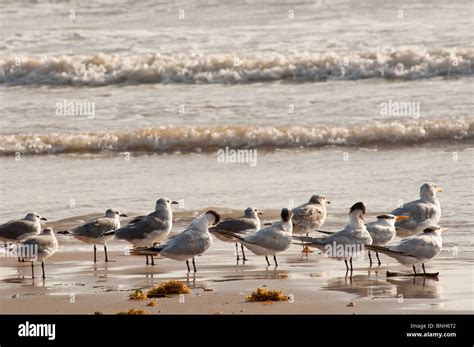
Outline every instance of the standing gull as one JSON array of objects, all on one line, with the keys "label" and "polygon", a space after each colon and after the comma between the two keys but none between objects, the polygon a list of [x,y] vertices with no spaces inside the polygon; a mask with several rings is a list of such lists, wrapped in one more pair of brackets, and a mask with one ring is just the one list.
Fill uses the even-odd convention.
[{"label": "standing gull", "polygon": [[[384,214],[376,217],[377,221],[372,222],[366,224],[367,231],[369,232],[372,238],[372,245],[379,246],[384,246],[390,243],[394,239],[396,235],[395,224],[396,221],[408,219],[409,217],[401,215],[397,216],[390,214]],[[370,251],[369,249],[368,254],[371,267],[372,265],[372,260]],[[379,267],[381,264],[378,252],[376,252],[376,255],[378,262]]]},{"label": "standing gull", "polygon": [[113,238],[113,235],[107,235],[104,233],[120,228],[120,217],[127,217],[126,215],[121,213],[116,209],[112,208],[107,209],[104,216],[93,220],[79,226],[69,231],[61,231],[57,233],[59,234],[71,235],[83,242],[94,245],[94,264],[97,260],[96,253],[97,249],[95,245],[99,244],[104,245],[105,261],[108,262],[107,246],[106,245],[109,240]]},{"label": "standing gull", "polygon": [[271,265],[268,259],[268,255],[273,256],[276,268],[278,266],[276,254],[285,251],[290,247],[292,240],[292,235],[293,225],[291,220],[292,216],[292,212],[285,207],[281,212],[281,220],[264,229],[260,229],[257,233],[248,235],[240,235],[236,233],[223,231],[224,233],[238,242],[244,245],[256,255],[265,256],[268,265]]},{"label": "standing gull", "polygon": [[[7,245],[9,242],[14,243],[20,241],[25,238],[40,233],[42,228],[41,225],[41,220],[46,221],[47,219],[34,212],[29,212],[23,219],[15,220],[10,221],[0,225],[0,241],[5,242],[5,249],[7,249]],[[18,259],[20,262],[20,257]]]},{"label": "standing gull", "polygon": [[[298,234],[306,234],[307,237],[310,231],[311,232],[322,227],[326,218],[327,213],[326,209],[326,205],[331,203],[323,196],[313,195],[308,202],[297,207],[292,210],[293,214],[293,233]],[[307,253],[311,252],[308,247],[304,247],[302,252]]]},{"label": "standing gull", "polygon": [[[209,231],[217,238],[222,241],[227,242],[235,242],[235,240],[222,232],[226,231],[241,235],[245,235],[245,234],[258,231],[260,228],[260,220],[258,216],[263,214],[256,209],[252,207],[248,207],[244,212],[244,216],[242,217],[231,219],[227,219],[220,222],[217,226],[209,228]],[[235,243],[236,255],[236,260],[239,261],[238,243]],[[247,260],[245,256],[244,247],[241,243],[241,247],[243,258],[243,262]]]},{"label": "standing gull", "polygon": [[32,278],[34,278],[34,261],[41,261],[42,271],[42,278],[45,279],[44,261],[51,256],[57,251],[58,247],[58,243],[55,235],[52,228],[45,228],[41,234],[32,236],[25,239],[26,240],[21,241],[18,247],[21,247],[21,251],[24,256],[24,259],[31,261],[32,274]]},{"label": "standing gull", "polygon": [[353,272],[352,260],[353,256],[362,251],[360,248],[372,243],[372,238],[366,228],[364,221],[364,216],[367,210],[366,205],[362,202],[358,202],[350,208],[349,217],[349,222],[343,230],[336,232],[325,238],[299,237],[294,237],[305,242],[308,246],[317,248],[325,251],[325,254],[334,258],[343,258],[346,266],[346,270],[349,271],[349,267],[346,259],[349,258],[350,264],[350,271]]},{"label": "standing gull", "polygon": [[41,220],[46,221],[47,219],[34,212],[29,212],[23,219],[15,220],[10,221],[0,225],[0,241],[6,242],[16,242],[26,237],[41,233]]},{"label": "standing gull", "polygon": [[441,208],[439,200],[437,198],[436,193],[443,190],[434,183],[424,183],[420,189],[420,199],[407,203],[393,211],[392,214],[397,216],[402,215],[408,216],[409,218],[405,220],[397,221],[395,224],[397,236],[402,237],[406,237],[415,235],[419,233],[429,226],[438,224],[441,217]]},{"label": "standing gull", "polygon": [[197,272],[195,261],[195,256],[202,254],[212,245],[212,238],[209,232],[209,227],[217,225],[220,220],[220,215],[212,210],[210,210],[205,213],[195,218],[190,224],[187,229],[180,233],[171,237],[168,241],[163,244],[147,248],[137,248],[132,250],[131,254],[138,255],[160,255],[171,259],[181,261],[185,259],[189,274],[190,271],[189,260],[191,257],[194,271]]},{"label": "standing gull", "polygon": [[413,267],[414,275],[419,275],[421,274],[417,274],[415,264],[422,264],[423,273],[422,275],[433,275],[426,273],[424,264],[438,255],[442,249],[442,238],[441,233],[447,230],[436,225],[425,228],[421,234],[403,239],[397,244],[384,247],[380,246],[367,246],[368,249],[383,253],[395,259],[403,265],[412,265]]},{"label": "standing gull", "polygon": [[[127,225],[117,230],[106,233],[108,235],[114,234],[117,239],[127,241],[136,247],[149,247],[164,240],[170,233],[172,226],[172,213],[171,204],[178,204],[178,201],[172,201],[167,198],[161,198],[156,201],[155,207],[155,211],[145,216],[139,216],[135,218]],[[154,260],[152,255],[151,258],[151,264],[154,265]],[[150,264],[146,255],[146,265]]]}]

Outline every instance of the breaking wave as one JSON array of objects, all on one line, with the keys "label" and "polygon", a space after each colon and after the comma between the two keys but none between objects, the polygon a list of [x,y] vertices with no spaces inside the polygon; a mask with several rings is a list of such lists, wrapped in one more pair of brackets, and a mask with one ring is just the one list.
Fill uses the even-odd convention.
[{"label": "breaking wave", "polygon": [[11,155],[19,152],[25,154],[94,153],[107,152],[152,152],[163,153],[186,152],[210,152],[225,146],[232,148],[251,148],[272,149],[300,147],[304,148],[321,147],[330,145],[349,146],[379,146],[389,145],[406,146],[418,143],[427,143],[444,141],[461,142],[474,140],[474,118],[453,120],[423,120],[403,122],[397,121],[383,123],[359,124],[348,126],[317,127],[291,126],[274,127],[266,126],[225,126],[203,127],[160,127],[109,132],[34,134],[22,134],[0,135],[0,155]]},{"label": "breaking wave", "polygon": [[399,79],[406,80],[421,79],[439,76],[459,76],[472,74],[471,63],[474,57],[474,50],[458,48],[442,49],[419,49],[355,52],[295,53],[291,54],[263,53],[243,55],[235,54],[187,55],[174,56],[157,54],[147,54],[127,56],[100,54],[85,56],[67,55],[39,57],[33,56],[9,56],[0,58],[0,82],[10,85],[60,85],[99,86],[115,84],[178,83],[204,84],[209,83],[247,83],[284,80],[295,81],[354,80],[372,78]]}]

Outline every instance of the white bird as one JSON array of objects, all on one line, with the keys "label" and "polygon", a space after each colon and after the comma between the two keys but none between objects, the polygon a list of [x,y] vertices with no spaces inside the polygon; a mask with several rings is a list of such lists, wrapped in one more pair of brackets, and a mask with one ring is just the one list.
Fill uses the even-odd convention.
[{"label": "white bird", "polygon": [[94,264],[97,260],[96,253],[97,249],[95,245],[99,244],[104,245],[105,261],[108,262],[107,246],[106,245],[108,241],[113,238],[113,235],[107,235],[106,232],[113,231],[120,228],[120,217],[128,217],[120,211],[114,208],[107,209],[104,216],[93,220],[79,226],[69,231],[59,231],[58,234],[70,235],[83,242],[94,245]]},{"label": "white bird", "polygon": [[[367,231],[369,232],[372,238],[372,245],[379,246],[384,246],[390,243],[394,239],[396,235],[395,224],[396,221],[408,219],[409,217],[401,215],[402,216],[397,216],[390,214],[384,214],[376,217],[378,221],[371,222],[366,224]],[[369,249],[368,254],[371,267],[372,265],[372,260],[370,251]],[[378,265],[381,265],[381,262],[379,258],[378,252],[376,252],[376,256],[378,261]]]},{"label": "white bird", "polygon": [[[326,208],[326,204],[331,204],[324,196],[313,195],[308,202],[297,207],[292,210],[293,214],[293,234],[304,234],[309,235],[309,233],[322,227],[325,221],[327,214]],[[307,253],[312,252],[306,247],[303,248],[303,253]]]},{"label": "white bird", "polygon": [[441,208],[439,200],[437,198],[436,193],[443,190],[434,183],[424,183],[420,189],[420,199],[407,203],[391,212],[395,216],[404,215],[410,217],[405,220],[397,221],[395,225],[398,237],[406,237],[416,235],[429,226],[438,224],[441,217]]},{"label": "white bird", "polygon": [[220,216],[216,211],[210,210],[205,213],[195,218],[190,224],[187,229],[180,233],[175,235],[162,245],[156,245],[152,247],[135,248],[130,254],[137,255],[160,255],[171,259],[180,261],[185,260],[188,269],[188,273],[190,272],[189,259],[192,258],[192,262],[195,273],[197,271],[194,257],[203,254],[212,244],[212,237],[208,229],[210,227],[218,224],[220,220]]},{"label": "white bird", "polygon": [[324,251],[326,255],[335,258],[343,258],[345,262],[346,268],[348,271],[347,257],[350,261],[350,266],[351,274],[353,269],[352,262],[353,256],[361,252],[363,247],[372,243],[372,238],[367,229],[364,223],[364,216],[367,210],[366,205],[362,202],[358,202],[350,208],[349,217],[349,222],[343,230],[333,233],[329,236],[324,238],[300,237],[295,237],[295,238],[305,242],[308,246],[317,248]]},{"label": "white bird", "polygon": [[[229,231],[236,234],[243,235],[254,232],[259,231],[261,223],[258,216],[263,214],[253,207],[249,207],[244,211],[244,215],[245,216],[231,219],[226,219],[222,221],[216,226],[208,229],[212,234],[218,239],[225,242],[236,242],[233,238],[222,232],[225,231]],[[235,243],[236,251],[236,260],[239,261],[240,259],[238,249],[238,243]],[[243,257],[243,261],[247,261],[244,250],[244,247],[241,243],[241,249]]]},{"label": "white bird", "polygon": [[23,219],[15,220],[10,221],[0,225],[0,241],[6,242],[16,242],[21,240],[26,237],[32,236],[41,232],[41,220],[46,221],[47,219],[34,212],[29,212]]},{"label": "white bird", "polygon": [[403,265],[412,265],[414,273],[417,274],[415,264],[422,264],[423,273],[426,274],[424,263],[428,262],[439,254],[442,249],[442,238],[441,233],[447,230],[436,225],[425,228],[421,234],[403,239],[397,244],[384,247],[382,246],[367,246],[368,249],[383,253],[395,259]]},{"label": "white bird", "polygon": [[231,237],[236,241],[244,245],[256,255],[265,256],[268,265],[271,265],[268,259],[268,255],[273,256],[276,268],[278,265],[275,255],[286,250],[290,247],[292,240],[292,235],[293,225],[291,220],[292,216],[292,212],[285,207],[281,212],[281,220],[264,229],[260,229],[257,233],[248,235],[240,235],[235,233],[223,231],[224,233]]},{"label": "white bird", "polygon": [[[127,225],[114,231],[108,232],[105,235],[115,235],[116,239],[127,241],[136,247],[149,247],[166,239],[171,231],[173,214],[171,207],[172,204],[178,204],[178,201],[172,201],[167,198],[161,198],[156,201],[155,207],[155,211],[145,216],[139,216],[135,218]],[[154,265],[154,260],[152,255],[151,258],[151,264]],[[147,255],[146,260],[146,264],[149,264]]]},{"label": "white bird", "polygon": [[52,228],[46,228],[38,235],[31,236],[21,241],[17,246],[18,248],[22,247],[20,251],[23,259],[31,261],[32,274],[32,278],[34,278],[34,261],[41,261],[42,271],[42,278],[45,279],[44,261],[53,255],[57,251],[58,247],[58,243],[55,235]]}]

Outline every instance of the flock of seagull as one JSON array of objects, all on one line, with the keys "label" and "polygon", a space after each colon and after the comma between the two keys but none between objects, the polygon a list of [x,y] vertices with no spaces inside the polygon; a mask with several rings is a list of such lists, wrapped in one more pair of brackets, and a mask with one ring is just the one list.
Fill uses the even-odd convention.
[{"label": "flock of seagull", "polygon": [[[59,231],[58,234],[69,235],[94,246],[94,262],[98,261],[96,245],[104,245],[105,261],[109,261],[107,253],[107,243],[113,238],[129,242],[133,247],[130,254],[146,256],[146,264],[154,265],[154,255],[186,262],[188,273],[191,271],[189,262],[191,258],[194,272],[197,272],[195,258],[208,250],[212,244],[214,236],[221,241],[235,243],[237,260],[240,259],[238,245],[240,245],[243,260],[247,261],[244,248],[259,256],[264,256],[270,266],[269,256],[273,256],[274,264],[278,266],[276,255],[287,250],[293,242],[303,246],[303,253],[311,253],[310,247],[319,249],[331,258],[344,259],[347,271],[353,271],[352,258],[367,249],[371,267],[372,259],[370,251],[374,251],[380,266],[379,252],[385,254],[405,265],[412,265],[414,273],[408,275],[434,275],[426,273],[424,264],[439,254],[442,249],[442,240],[441,233],[447,229],[437,226],[441,216],[441,207],[436,195],[442,189],[432,183],[426,183],[421,186],[419,199],[403,205],[390,213],[377,216],[377,220],[366,224],[364,218],[367,211],[366,205],[362,202],[355,203],[349,210],[349,221],[342,230],[335,232],[321,230],[327,216],[326,205],[330,203],[324,196],[313,195],[308,202],[292,209],[285,208],[281,210],[280,221],[262,224],[259,217],[262,213],[252,207],[247,208],[242,217],[222,220],[217,212],[210,210],[196,217],[184,231],[171,236],[173,214],[171,206],[178,203],[167,198],[161,198],[156,201],[155,210],[149,214],[135,217],[125,226],[121,227],[120,217],[127,217],[115,208],[107,209],[104,216],[93,220],[69,230]],[[42,229],[41,221],[46,219],[38,214],[30,212],[23,219],[11,221],[0,225],[0,241],[4,241],[6,251],[15,251],[19,261],[31,261],[33,279],[34,277],[34,260],[41,262],[43,279],[45,278],[44,261],[58,250],[58,242],[55,234],[51,228]],[[318,232],[327,236],[321,237],[309,237],[310,232]],[[416,264],[422,264],[423,273],[416,272]],[[393,242],[397,235],[401,240]],[[343,252],[339,252],[342,246]]]}]

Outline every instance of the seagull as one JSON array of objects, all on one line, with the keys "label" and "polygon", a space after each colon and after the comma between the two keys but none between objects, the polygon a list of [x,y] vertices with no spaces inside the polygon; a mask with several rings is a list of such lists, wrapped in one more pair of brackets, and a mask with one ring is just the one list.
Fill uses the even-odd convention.
[{"label": "seagull", "polygon": [[349,217],[349,222],[343,230],[333,233],[329,236],[324,238],[301,237],[295,237],[295,238],[305,242],[308,246],[317,248],[324,251],[328,256],[336,258],[344,258],[347,271],[349,271],[349,267],[347,263],[347,257],[350,261],[350,270],[353,271],[352,260],[354,254],[360,252],[359,247],[372,244],[372,238],[364,223],[364,216],[367,210],[366,205],[362,202],[357,202],[350,208]]},{"label": "seagull", "polygon": [[[379,246],[383,246],[388,244],[394,239],[396,235],[395,224],[396,221],[408,219],[410,217],[404,215],[396,216],[392,214],[383,214],[376,217],[378,221],[371,222],[366,224],[367,231],[369,232],[372,238],[372,245]],[[369,249],[368,254],[371,267],[372,265],[372,260],[370,251]],[[376,256],[378,261],[378,265],[381,266],[381,262],[379,258],[378,252],[376,252]]]},{"label": "seagull", "polygon": [[273,256],[276,268],[278,266],[276,254],[285,251],[290,247],[292,240],[292,235],[293,225],[291,220],[292,216],[292,212],[286,208],[283,208],[281,212],[281,221],[274,223],[270,226],[260,230],[254,234],[246,235],[242,235],[224,230],[224,233],[238,242],[244,245],[256,255],[265,256],[268,265],[271,265],[268,259],[268,255]]},{"label": "seagull", "polygon": [[127,215],[122,213],[116,209],[112,208],[106,209],[106,211],[104,216],[93,220],[79,226],[69,231],[59,231],[58,234],[71,235],[83,242],[91,244],[94,244],[94,264],[97,260],[96,253],[96,245],[101,243],[104,247],[105,261],[109,263],[107,252],[107,247],[106,245],[109,240],[113,238],[113,235],[105,235],[106,232],[115,230],[120,228],[120,217],[127,217]]},{"label": "seagull", "polygon": [[403,239],[397,244],[384,247],[382,246],[367,246],[368,249],[385,254],[395,259],[403,265],[412,265],[413,267],[414,274],[417,275],[415,264],[422,264],[423,274],[427,275],[424,264],[438,255],[442,249],[442,240],[441,233],[448,230],[435,225],[424,229],[422,233],[414,236]]},{"label": "seagull", "polygon": [[[313,195],[308,202],[297,207],[292,210],[293,214],[293,233],[298,234],[302,234],[306,233],[306,237],[312,231],[318,229],[323,226],[327,214],[326,209],[326,205],[331,203],[323,196]],[[311,252],[308,247],[304,247],[302,253],[309,253]]]},{"label": "seagull", "polygon": [[395,216],[404,215],[409,216],[409,219],[398,221],[395,224],[397,236],[402,237],[406,237],[416,235],[429,226],[438,224],[441,217],[441,208],[439,200],[437,198],[436,193],[443,190],[434,183],[424,183],[420,189],[420,199],[407,203],[391,212]]},{"label": "seagull", "polygon": [[26,237],[41,233],[41,220],[46,221],[47,219],[34,212],[29,212],[23,219],[15,220],[10,221],[0,225],[0,241],[6,242],[16,242]]},{"label": "seagull", "polygon": [[[41,221],[46,221],[47,219],[41,216],[35,212],[30,212],[22,219],[17,220],[13,220],[0,225],[0,241],[5,242],[5,250],[7,247],[7,243],[10,242],[14,243],[22,240],[23,239],[40,233],[42,228],[41,225]],[[20,256],[17,260],[20,261]]]},{"label": "seagull", "polygon": [[[155,207],[155,211],[145,216],[139,216],[135,218],[127,225],[114,231],[107,232],[106,235],[115,235],[116,239],[127,241],[136,247],[149,247],[167,238],[172,228],[172,213],[171,204],[180,204],[176,201],[172,201],[167,198],[161,198],[156,201]],[[151,264],[154,265],[154,260],[152,255],[151,258]],[[147,255],[146,260],[146,264],[149,264]]]},{"label": "seagull", "polygon": [[[219,223],[218,226],[209,228],[209,231],[218,239],[225,242],[235,242],[235,240],[221,231],[229,231],[236,234],[243,235],[249,233],[255,232],[259,230],[261,224],[258,216],[263,214],[256,209],[252,207],[248,207],[244,212],[244,216],[239,218],[229,219],[224,220]],[[238,243],[235,243],[236,251],[236,260],[239,261]],[[247,261],[245,256],[244,247],[241,243],[241,248],[244,262]]]},{"label": "seagull", "polygon": [[58,243],[55,235],[52,228],[45,228],[40,234],[31,236],[21,241],[17,247],[21,247],[21,251],[23,259],[31,261],[32,274],[32,278],[34,278],[34,261],[41,261],[42,271],[42,278],[45,279],[44,261],[51,256],[57,251],[58,247]]},{"label": "seagull", "polygon": [[162,245],[157,245],[150,247],[142,247],[132,250],[131,254],[136,255],[160,255],[171,259],[180,261],[185,260],[188,269],[188,273],[190,272],[189,259],[192,258],[192,262],[195,274],[197,271],[194,257],[203,254],[212,244],[212,237],[209,231],[209,227],[217,225],[220,220],[220,215],[211,209],[204,214],[202,214],[194,219],[190,224],[187,229],[180,233],[175,235]]}]

